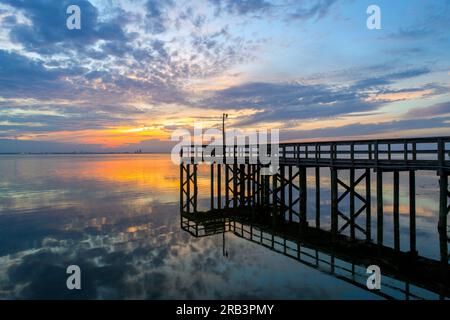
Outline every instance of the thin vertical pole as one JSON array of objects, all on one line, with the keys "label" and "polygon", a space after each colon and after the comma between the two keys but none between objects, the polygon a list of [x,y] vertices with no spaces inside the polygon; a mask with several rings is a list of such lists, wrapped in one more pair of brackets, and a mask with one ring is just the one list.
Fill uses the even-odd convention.
[{"label": "thin vertical pole", "polygon": [[194,164],[194,182],[193,180],[194,186],[194,208],[193,208],[195,213],[197,213],[197,208],[198,190],[197,177],[198,169],[198,165],[196,164]]},{"label": "thin vertical pole", "polygon": [[245,204],[245,164],[240,164],[240,184],[239,182],[240,188],[240,194],[239,196],[240,200],[239,202],[240,206],[244,206]]},{"label": "thin vertical pole", "polygon": [[338,177],[338,173],[336,169],[335,168],[331,168],[331,230],[333,237],[337,237],[338,225],[338,183],[337,181]]},{"label": "thin vertical pole", "polygon": [[300,168],[299,166],[300,173],[299,178],[300,176],[300,211],[299,209],[300,217],[300,223],[301,227],[306,227],[307,225],[307,184],[306,167],[301,166]]},{"label": "thin vertical pole", "polygon": [[276,224],[277,206],[277,174],[274,174],[272,177],[272,183],[273,187],[272,196],[272,204],[273,208],[272,217],[272,223],[274,228]]},{"label": "thin vertical pole", "polygon": [[225,163],[224,165],[225,167],[225,207],[228,208],[229,208],[229,191],[230,187],[229,180],[229,165]]},{"label": "thin vertical pole", "polygon": [[443,232],[446,232],[447,224],[448,206],[447,208],[448,196],[448,177],[445,173],[441,173],[439,181],[440,187],[440,200],[439,221],[439,230]]},{"label": "thin vertical pole", "polygon": [[191,201],[190,187],[191,183],[190,166],[190,164],[186,164],[187,178],[187,213],[190,213]]},{"label": "thin vertical pole", "polygon": [[448,175],[444,172],[445,158],[445,143],[441,138],[438,143],[438,160],[440,165],[439,174],[440,178],[439,181],[440,189],[439,220],[438,227],[441,232],[446,232],[447,226],[447,221],[448,209],[447,205],[448,199]]},{"label": "thin vertical pole", "polygon": [[246,166],[247,168],[247,172],[246,179],[247,183],[246,196],[247,194],[246,201],[247,205],[251,206],[251,183],[252,181],[251,176],[252,178],[251,171],[251,164],[247,164]]},{"label": "thin vertical pole", "polygon": [[256,173],[256,184],[257,190],[256,194],[257,200],[256,200],[259,207],[261,204],[262,190],[260,169],[261,169],[260,165],[256,165],[257,172]]},{"label": "thin vertical pole", "polygon": [[257,176],[256,169],[256,165],[254,164],[252,164],[252,206],[254,207],[256,204],[256,192],[257,188],[256,181],[256,174]]},{"label": "thin vertical pole", "polygon": [[219,210],[222,208],[222,193],[221,189],[222,187],[222,181],[221,183],[222,177],[221,179],[222,172],[222,168],[221,164],[217,164],[217,206]]},{"label": "thin vertical pole", "polygon": [[321,199],[320,192],[320,167],[318,166],[316,167],[315,168],[315,181],[316,209],[316,228],[318,228],[320,229],[320,204],[320,197]]},{"label": "thin vertical pole", "polygon": [[410,243],[410,249],[411,253],[415,254],[416,252],[416,200],[415,173],[414,169],[409,172],[409,203],[410,215],[409,219]]},{"label": "thin vertical pole", "polygon": [[256,186],[257,188],[256,181],[256,166],[257,165],[253,164],[251,166],[251,182],[252,180],[251,187],[251,198],[252,216],[252,221],[256,220],[255,219],[256,207],[255,209],[256,203]]},{"label": "thin vertical pole", "polygon": [[236,156],[235,158],[235,162],[233,165],[233,173],[232,171],[233,177],[233,208],[236,208],[237,206],[237,170]]},{"label": "thin vertical pole", "polygon": [[366,240],[369,241],[371,240],[371,171],[370,169],[366,169]]},{"label": "thin vertical pole", "polygon": [[285,202],[285,167],[286,166],[282,165],[280,167],[280,197],[281,207],[280,205],[281,214],[283,217],[283,219],[286,211],[285,208],[286,205]]},{"label": "thin vertical pole", "polygon": [[350,169],[350,236],[353,241],[355,238],[355,169],[351,168],[353,169]]},{"label": "thin vertical pole", "polygon": [[184,165],[182,161],[181,160],[180,167],[180,212],[184,213],[184,180]]},{"label": "thin vertical pole", "polygon": [[214,163],[211,163],[210,168],[210,204],[211,210],[214,210],[214,168]]},{"label": "thin vertical pole", "polygon": [[377,242],[380,247],[383,243],[383,173],[379,168],[376,173],[376,177],[377,183],[376,182],[377,194]]},{"label": "thin vertical pole", "polygon": [[293,214],[293,180],[292,182],[293,173],[292,166],[289,166],[288,169],[289,173],[288,171],[289,177],[288,175],[289,183],[288,189],[289,195],[288,193],[289,209],[289,222],[292,222]]},{"label": "thin vertical pole", "polygon": [[393,213],[393,217],[394,221],[393,220],[394,228],[394,247],[396,251],[400,251],[400,236],[399,215],[399,173],[398,171],[394,171],[394,187],[393,185],[394,193]]}]

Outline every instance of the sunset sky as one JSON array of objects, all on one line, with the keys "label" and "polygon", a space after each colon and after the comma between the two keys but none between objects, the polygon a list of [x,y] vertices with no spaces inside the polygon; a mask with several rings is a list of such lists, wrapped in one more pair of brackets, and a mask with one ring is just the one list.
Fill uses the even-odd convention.
[{"label": "sunset sky", "polygon": [[[205,128],[220,127],[222,113],[229,113],[228,128],[280,128],[282,140],[317,140],[380,137],[450,135],[450,0],[315,0],[293,1],[253,0],[0,0],[0,152],[134,151],[140,147],[144,151],[169,151],[172,130],[192,127],[195,121],[201,121]],[[369,30],[366,26],[367,6],[377,4],[382,12],[382,30]],[[74,3],[81,8],[81,30],[68,30],[66,8]]]}]

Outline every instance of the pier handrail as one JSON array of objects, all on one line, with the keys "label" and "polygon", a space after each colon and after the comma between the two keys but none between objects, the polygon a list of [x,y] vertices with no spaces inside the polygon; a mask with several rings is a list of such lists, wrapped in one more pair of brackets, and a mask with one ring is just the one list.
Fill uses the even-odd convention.
[{"label": "pier handrail", "polygon": [[[450,136],[440,136],[438,137],[406,138],[358,140],[324,141],[300,142],[292,142],[280,143],[278,150],[272,150],[272,155],[278,158],[281,165],[296,162],[306,165],[332,166],[343,167],[354,166],[364,168],[380,168],[413,170],[417,169],[450,171]],[[231,163],[239,158],[246,163],[264,153],[270,154],[270,144],[240,145],[215,146],[218,151],[214,156],[207,154],[213,146],[191,144],[193,145],[183,146],[180,153],[182,161],[191,160],[195,162],[216,161],[225,149],[227,163]]]}]

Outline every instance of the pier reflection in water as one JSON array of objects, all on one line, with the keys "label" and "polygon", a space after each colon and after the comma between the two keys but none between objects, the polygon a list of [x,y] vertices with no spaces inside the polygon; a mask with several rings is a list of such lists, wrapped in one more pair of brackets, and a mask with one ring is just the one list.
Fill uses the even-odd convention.
[{"label": "pier reflection in water", "polygon": [[[206,237],[218,234],[223,234],[222,252],[224,256],[228,256],[228,251],[226,247],[225,234],[229,233],[254,243],[295,260],[308,267],[313,268],[358,287],[371,292],[385,299],[426,299],[435,294],[442,299],[450,298],[449,268],[438,261],[393,250],[388,247],[379,247],[367,242],[356,242],[350,244],[345,237],[337,238],[333,237],[331,233],[313,228],[304,231],[301,235],[297,232],[298,228],[298,223],[291,223],[274,228],[260,219],[256,221],[251,218],[251,213],[237,215],[232,213],[224,214],[196,214],[180,213],[181,228],[195,237]],[[373,264],[378,265],[382,272],[382,284],[380,290],[369,290],[366,284],[368,276],[366,268]]]}]

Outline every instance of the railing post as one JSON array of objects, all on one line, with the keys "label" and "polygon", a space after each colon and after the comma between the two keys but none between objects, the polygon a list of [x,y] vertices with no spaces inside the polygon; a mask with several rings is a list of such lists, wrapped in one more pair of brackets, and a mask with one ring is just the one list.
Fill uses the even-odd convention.
[{"label": "railing post", "polygon": [[416,253],[416,197],[415,176],[415,172],[416,171],[413,170],[409,171],[409,205],[410,215],[409,219],[410,243],[410,252],[415,255]]},{"label": "railing post", "polygon": [[221,191],[222,185],[222,166],[219,162],[217,165],[217,206],[219,210],[222,208],[222,189]]},{"label": "railing post", "polygon": [[396,251],[400,251],[400,235],[399,214],[399,183],[400,185],[399,178],[399,173],[398,171],[394,171],[393,188],[394,192],[393,197],[393,214],[394,236],[394,247]]},{"label": "railing post", "polygon": [[371,171],[370,169],[366,169],[366,240],[369,241],[371,240]]},{"label": "railing post", "polygon": [[381,246],[383,243],[383,173],[379,168],[376,173],[376,177],[377,199],[377,244]]},{"label": "railing post", "polygon": [[300,216],[300,224],[302,228],[306,228],[307,226],[307,178],[306,173],[307,175],[306,167],[302,166],[299,167],[300,191],[300,208],[299,212]]},{"label": "railing post", "polygon": [[194,164],[194,177],[193,181],[194,185],[194,205],[193,203],[194,209],[194,213],[196,213],[198,212],[197,208],[198,190],[197,176],[198,172],[198,164]]},{"label": "railing post", "polygon": [[355,169],[351,167],[350,172],[350,209],[350,236],[352,240],[355,240],[355,189]]},{"label": "railing post", "polygon": [[438,144],[439,173],[438,171],[439,177],[440,192],[439,219],[438,227],[441,232],[446,232],[447,226],[447,216],[449,211],[448,204],[449,191],[448,190],[448,174],[445,170],[445,143],[443,139],[439,139]]},{"label": "railing post", "polygon": [[191,201],[191,195],[190,191],[191,179],[190,169],[190,165],[188,162],[186,165],[187,179],[186,183],[187,183],[186,187],[187,197],[187,213],[190,213]]},{"label": "railing post", "polygon": [[179,189],[180,195],[180,212],[183,213],[184,211],[184,173],[184,164],[182,159],[180,159],[180,191]]},{"label": "railing post", "polygon": [[332,167],[331,170],[331,229],[332,235],[335,239],[336,238],[338,229],[338,181],[337,183],[338,177],[338,173],[336,169]]},{"label": "railing post", "polygon": [[320,184],[320,168],[321,167],[317,166],[315,168],[315,192],[316,198],[315,196],[316,202],[316,228],[319,228],[320,230],[320,214],[321,210],[320,205],[321,198],[320,191],[321,191]]},{"label": "railing post", "polygon": [[214,168],[214,162],[211,162],[210,167],[210,209],[211,211],[214,210]]}]

